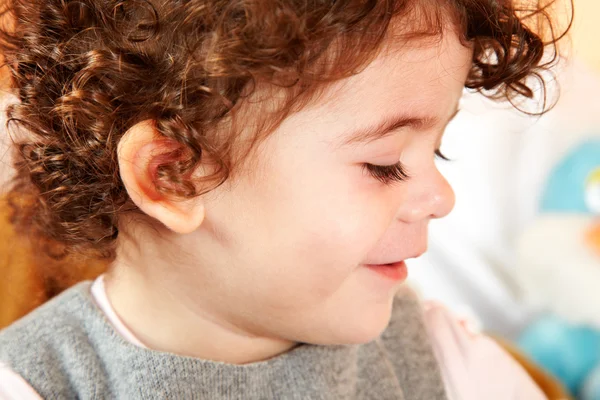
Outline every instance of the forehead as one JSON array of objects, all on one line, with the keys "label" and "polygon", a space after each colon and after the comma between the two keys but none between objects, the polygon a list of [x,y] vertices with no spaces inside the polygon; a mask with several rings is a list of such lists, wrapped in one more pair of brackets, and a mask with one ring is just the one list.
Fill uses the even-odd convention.
[{"label": "forehead", "polygon": [[317,115],[312,116],[326,122],[344,126],[335,138],[342,144],[356,138],[348,137],[358,128],[379,126],[382,120],[394,121],[403,120],[416,129],[430,127],[447,121],[455,113],[467,76],[472,64],[472,49],[463,45],[454,31],[447,31],[441,36],[434,38],[415,39],[404,42],[391,43],[360,73],[332,85],[319,100],[314,111]]}]

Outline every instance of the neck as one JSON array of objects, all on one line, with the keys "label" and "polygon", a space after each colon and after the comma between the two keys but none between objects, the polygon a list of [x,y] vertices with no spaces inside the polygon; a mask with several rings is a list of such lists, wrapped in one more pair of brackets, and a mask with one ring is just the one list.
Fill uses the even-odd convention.
[{"label": "neck", "polygon": [[[263,361],[289,351],[297,344],[286,340],[257,335],[230,316],[220,314],[206,305],[211,299],[202,299],[203,288],[185,287],[186,276],[178,276],[178,272],[188,270],[192,267],[181,268],[181,265],[165,265],[163,260],[155,255],[148,258],[136,257],[136,264],[117,260],[105,277],[107,297],[118,316],[139,341],[151,349],[187,356],[232,364],[245,364]],[[144,248],[154,248],[145,244]]]}]

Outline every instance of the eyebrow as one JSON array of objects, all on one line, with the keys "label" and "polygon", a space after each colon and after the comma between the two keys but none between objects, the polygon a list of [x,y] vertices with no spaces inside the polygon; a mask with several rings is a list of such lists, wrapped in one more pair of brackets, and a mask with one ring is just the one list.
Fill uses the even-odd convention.
[{"label": "eyebrow", "polygon": [[[343,141],[342,146],[350,145],[359,142],[370,142],[384,137],[398,129],[408,127],[418,130],[425,130],[435,126],[440,122],[439,117],[435,116],[421,117],[404,115],[400,114],[385,119],[377,124],[358,130],[351,134],[349,138]],[[461,110],[457,107],[455,111],[448,120],[446,125],[452,121],[459,112]]]}]

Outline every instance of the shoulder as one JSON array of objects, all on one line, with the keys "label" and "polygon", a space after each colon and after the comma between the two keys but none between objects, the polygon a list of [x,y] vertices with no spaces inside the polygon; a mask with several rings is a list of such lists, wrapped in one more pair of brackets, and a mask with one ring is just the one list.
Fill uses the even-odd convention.
[{"label": "shoulder", "polygon": [[0,331],[0,361],[14,368],[15,365],[33,362],[40,363],[49,362],[55,358],[58,353],[65,352],[70,352],[74,345],[72,338],[80,338],[85,336],[84,317],[88,308],[92,306],[90,298],[88,301],[89,282],[83,282],[69,289],[36,309],[27,315]]},{"label": "shoulder", "polygon": [[13,371],[7,366],[1,363],[0,364],[0,400],[41,400],[41,398],[35,390],[20,376]]},{"label": "shoulder", "polygon": [[89,294],[90,282],[82,282],[62,293],[0,331],[0,350],[14,337],[19,337],[20,339],[34,337],[38,339],[43,339],[43,335],[47,333],[54,333],[62,331],[76,327],[81,316],[84,312],[84,309],[91,305],[91,295]]},{"label": "shoulder", "polygon": [[85,325],[91,323],[85,319],[94,305],[89,293],[89,282],[82,282],[62,293],[6,328],[0,331],[0,363],[5,364],[0,370],[0,393],[8,399],[13,399],[7,394],[26,388],[23,379],[38,392],[45,396],[50,393],[61,398],[70,398],[71,383],[68,372],[74,368],[87,368],[78,375],[86,374],[89,366],[81,364],[85,360],[94,360],[94,346],[90,343],[87,333],[89,327]]},{"label": "shoulder", "polygon": [[439,363],[442,374],[450,399],[477,399],[502,400],[506,399],[519,400],[542,400],[546,397],[519,363],[492,339],[478,332],[456,316],[444,306],[435,302],[422,302],[423,321],[434,352]]}]

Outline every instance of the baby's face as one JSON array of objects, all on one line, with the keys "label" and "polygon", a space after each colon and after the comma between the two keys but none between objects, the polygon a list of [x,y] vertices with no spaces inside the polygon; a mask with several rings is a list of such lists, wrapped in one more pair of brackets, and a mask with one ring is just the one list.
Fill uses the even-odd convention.
[{"label": "baby's face", "polygon": [[[317,103],[291,116],[260,146],[254,172],[240,175],[205,197],[206,217],[198,231],[186,237],[186,246],[198,261],[193,274],[188,274],[189,296],[197,297],[198,303],[243,329],[259,335],[320,344],[367,342],[379,335],[389,322],[392,299],[401,282],[377,273],[364,265],[389,263],[419,256],[426,250],[428,224],[431,219],[445,216],[453,207],[454,193],[434,165],[434,151],[439,148],[443,130],[456,111],[471,63],[472,51],[461,44],[453,32],[447,32],[440,42],[414,42],[392,52],[385,52],[361,73],[338,83]],[[370,175],[363,164],[392,165],[399,161],[403,164],[410,178],[403,182],[384,183]],[[348,142],[354,134],[398,117],[415,120],[376,140]]]}]

